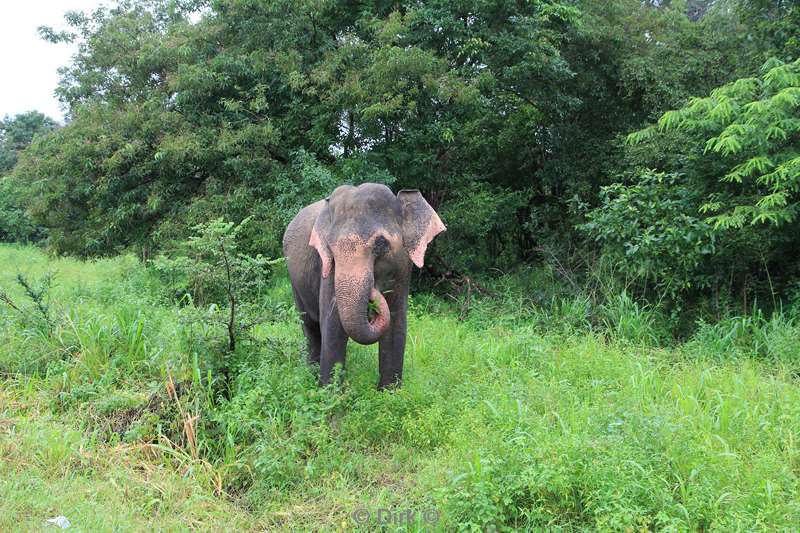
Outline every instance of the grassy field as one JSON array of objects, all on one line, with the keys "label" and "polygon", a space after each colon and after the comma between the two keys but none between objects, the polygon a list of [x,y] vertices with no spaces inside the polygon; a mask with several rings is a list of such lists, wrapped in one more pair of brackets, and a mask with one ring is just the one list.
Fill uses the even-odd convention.
[{"label": "grassy field", "polygon": [[[660,348],[653,342],[647,313],[624,297],[606,315],[605,328],[584,324],[579,304],[558,301],[545,310],[519,300],[476,302],[465,320],[445,302],[424,294],[412,297],[404,387],[398,391],[378,392],[376,347],[350,346],[345,383],[320,390],[304,360],[302,335],[291,310],[289,285],[281,274],[263,295],[264,312],[273,315],[226,361],[234,371],[228,395],[220,392],[218,327],[196,320],[198,310],[174,304],[151,273],[130,256],[92,262],[50,258],[34,248],[2,246],[0,254],[0,392],[0,531],[47,531],[46,519],[64,514],[78,531],[376,530],[471,531],[795,531],[800,518],[800,400],[797,323],[791,319],[736,319],[703,328],[683,345]],[[47,272],[53,275],[45,310],[38,310],[16,277],[20,272],[35,292]]]}]

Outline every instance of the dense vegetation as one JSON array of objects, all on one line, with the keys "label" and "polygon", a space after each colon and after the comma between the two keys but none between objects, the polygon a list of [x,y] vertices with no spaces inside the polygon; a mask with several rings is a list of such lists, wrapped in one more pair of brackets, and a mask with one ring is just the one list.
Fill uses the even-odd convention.
[{"label": "dense vegetation", "polygon": [[[513,278],[502,278],[492,289],[510,294],[505,301],[477,300],[466,319],[458,320],[458,308],[426,294],[412,297],[406,374],[402,390],[377,392],[377,348],[351,345],[345,387],[317,388],[316,377],[300,356],[303,340],[292,311],[289,281],[279,269],[259,291],[258,305],[271,322],[260,324],[230,353],[225,326],[189,306],[174,304],[172,286],[130,256],[85,263],[69,259],[52,260],[32,248],[0,246],[0,285],[18,309],[0,305],[0,372],[5,377],[0,389],[0,530],[36,530],[46,518],[64,513],[80,530],[241,530],[348,531],[360,528],[350,515],[358,509],[437,510],[441,516],[434,526],[420,518],[410,530],[595,531],[792,531],[800,519],[797,434],[800,428],[799,360],[796,347],[800,324],[785,316],[745,318],[704,327],[682,347],[668,350],[651,347],[652,312],[622,298],[598,311],[604,325],[591,326],[580,303],[558,300],[549,309],[511,295],[520,293]],[[227,387],[214,356],[222,353],[235,372]],[[36,296],[52,280],[42,299],[32,300],[14,275],[20,264],[24,280]],[[552,285],[556,277],[538,277],[536,286]],[[375,520],[360,530],[375,531]]]},{"label": "dense vegetation", "polygon": [[2,177],[12,170],[18,161],[19,153],[29,146],[35,136],[53,130],[57,124],[51,119],[36,111],[22,114],[12,118],[7,117],[0,121],[0,242],[30,242],[42,239],[45,235],[44,228],[35,222],[25,208],[21,189],[10,179]]},{"label": "dense vegetation", "polygon": [[[325,194],[338,183],[371,181],[421,189],[451,229],[435,247],[449,269],[480,276],[556,259],[568,269],[586,274],[602,255],[616,264],[615,273],[638,295],[660,303],[672,314],[743,312],[755,301],[772,304],[796,292],[797,268],[781,259],[797,245],[795,220],[798,126],[797,5],[792,2],[756,0],[669,2],[618,0],[601,3],[579,0],[386,2],[125,0],[112,8],[68,15],[69,31],[41,30],[44,39],[79,42],[79,52],[63,72],[58,94],[69,111],[68,126],[36,139],[4,186],[47,233],[47,245],[56,252],[101,257],[129,250],[146,257],[189,235],[193,226],[221,216],[235,223],[252,216],[244,246],[249,252],[277,258],[282,230],[297,208]],[[649,197],[669,197],[669,204],[650,207]],[[628,201],[639,202],[637,209],[619,210]]]},{"label": "dense vegetation", "polygon": [[[782,0],[434,0],[430,1],[228,0],[121,0],[91,13],[67,13],[68,30],[40,29],[43,39],[78,42],[78,52],[63,70],[57,93],[68,114],[63,126],[35,111],[0,121],[0,243],[0,270],[0,529],[37,529],[50,514],[66,514],[82,529],[233,529],[352,530],[356,509],[437,510],[439,531],[777,531],[792,531],[800,521],[799,452],[800,240],[800,4]],[[303,361],[303,342],[280,257],[280,236],[295,212],[343,183],[369,182],[420,189],[449,227],[434,243],[411,297],[406,377],[403,389],[377,393],[374,348],[351,346],[346,379],[322,390]],[[431,525],[419,520],[395,527],[429,531]]]}]

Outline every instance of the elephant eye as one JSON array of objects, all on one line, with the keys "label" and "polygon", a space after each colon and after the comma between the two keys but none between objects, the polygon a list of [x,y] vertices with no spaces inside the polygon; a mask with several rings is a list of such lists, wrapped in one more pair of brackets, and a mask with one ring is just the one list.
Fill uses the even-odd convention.
[{"label": "elephant eye", "polygon": [[374,243],[373,250],[374,255],[379,257],[383,255],[387,252],[389,248],[389,244],[386,238],[381,235],[376,238]]}]

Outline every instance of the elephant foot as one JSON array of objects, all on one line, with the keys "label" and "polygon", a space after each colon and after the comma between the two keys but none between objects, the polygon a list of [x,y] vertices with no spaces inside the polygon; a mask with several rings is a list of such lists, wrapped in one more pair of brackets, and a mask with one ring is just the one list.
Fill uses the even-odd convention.
[{"label": "elephant foot", "polygon": [[394,377],[383,379],[385,378],[381,378],[376,389],[381,390],[388,390],[400,388],[401,384],[401,378],[398,376],[392,376]]}]

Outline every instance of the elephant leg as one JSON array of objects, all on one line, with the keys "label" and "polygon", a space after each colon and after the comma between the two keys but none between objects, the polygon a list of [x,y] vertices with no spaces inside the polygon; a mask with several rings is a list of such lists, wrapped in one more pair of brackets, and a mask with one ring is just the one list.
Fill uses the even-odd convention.
[{"label": "elephant leg", "polygon": [[333,294],[333,284],[331,279],[331,283],[324,283],[321,289],[320,300],[321,351],[320,358],[320,386],[329,384],[335,364],[340,363],[344,369],[347,341],[348,343],[348,336],[341,323],[335,304],[335,298]]},{"label": "elephant leg", "polygon": [[342,371],[344,369],[346,349],[348,338],[337,316],[336,319],[327,321],[322,328],[322,341],[320,363],[320,385],[327,385],[330,381],[334,366],[339,362],[342,366]]},{"label": "elephant leg", "polygon": [[304,318],[302,327],[307,340],[308,350],[308,364],[320,364],[321,344],[321,332],[319,323],[313,321],[309,318]]},{"label": "elephant leg", "polygon": [[379,372],[380,378],[378,386],[379,389],[400,385],[402,379],[407,329],[407,303],[408,287],[398,290],[389,301],[391,316],[391,323],[389,329],[379,341]]}]

